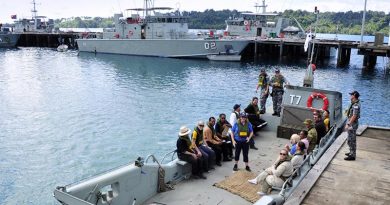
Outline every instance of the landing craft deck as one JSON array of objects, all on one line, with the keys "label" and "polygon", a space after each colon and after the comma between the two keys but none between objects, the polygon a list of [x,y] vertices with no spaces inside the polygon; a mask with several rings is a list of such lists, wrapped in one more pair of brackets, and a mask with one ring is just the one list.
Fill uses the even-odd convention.
[{"label": "landing craft deck", "polygon": [[[223,189],[218,188],[212,185],[223,180],[227,177],[233,174],[233,161],[231,162],[223,162],[221,167],[216,166],[216,169],[209,173],[206,180],[192,180],[182,183],[177,184],[174,190],[159,194],[146,201],[144,204],[161,204],[178,205],[189,204],[204,205],[208,204],[233,205],[248,205],[252,203],[242,198]],[[265,114],[263,117],[268,123],[264,130],[260,131],[254,139],[259,150],[255,150],[251,149],[249,152],[249,164],[252,170],[253,175],[256,175],[271,165],[276,159],[280,151],[289,141],[286,139],[280,138],[276,138],[276,132],[270,130],[275,130],[277,122],[280,119],[269,114]],[[238,169],[244,170],[244,164],[242,161],[242,155],[241,153]],[[255,186],[248,183],[247,186]],[[259,195],[257,199],[261,198]]]}]

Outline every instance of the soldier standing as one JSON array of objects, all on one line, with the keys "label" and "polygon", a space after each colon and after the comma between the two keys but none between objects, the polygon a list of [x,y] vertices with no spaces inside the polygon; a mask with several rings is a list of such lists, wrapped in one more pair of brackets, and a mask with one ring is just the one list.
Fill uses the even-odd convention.
[{"label": "soldier standing", "polygon": [[266,103],[269,93],[269,78],[265,70],[266,69],[261,69],[261,73],[259,74],[259,78],[258,83],[256,89],[256,94],[259,88],[260,88],[260,114],[264,114],[266,111]]},{"label": "soldier standing", "polygon": [[287,86],[288,84],[288,83],[284,76],[280,74],[280,70],[278,69],[275,70],[275,74],[271,79],[269,85],[272,86],[272,92],[271,94],[273,102],[273,107],[274,113],[271,115],[280,117],[281,107],[284,90],[284,84],[285,82]]},{"label": "soldier standing", "polygon": [[343,159],[346,160],[355,160],[356,156],[356,133],[358,126],[358,120],[360,117],[360,107],[361,107],[359,99],[360,94],[356,91],[352,91],[354,92],[349,93],[351,98],[351,103],[347,111],[347,115],[348,119],[345,128],[348,132],[348,138],[347,138],[350,151],[349,153],[346,153],[347,157]]}]

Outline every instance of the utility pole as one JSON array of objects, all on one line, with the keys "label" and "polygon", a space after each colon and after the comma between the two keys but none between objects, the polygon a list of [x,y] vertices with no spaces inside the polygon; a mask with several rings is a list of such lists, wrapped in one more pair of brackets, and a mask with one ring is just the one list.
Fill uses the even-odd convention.
[{"label": "utility pole", "polygon": [[366,10],[367,0],[365,0],[363,15],[362,23],[361,32],[361,36],[360,45],[363,45],[363,40],[364,30],[365,18],[366,14]]}]

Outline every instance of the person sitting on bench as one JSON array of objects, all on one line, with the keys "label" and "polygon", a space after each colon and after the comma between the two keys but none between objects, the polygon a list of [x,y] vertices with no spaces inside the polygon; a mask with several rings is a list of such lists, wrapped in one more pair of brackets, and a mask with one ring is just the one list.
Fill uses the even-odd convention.
[{"label": "person sitting on bench", "polygon": [[256,193],[262,196],[268,194],[269,194],[272,189],[272,187],[282,187],[286,179],[291,176],[293,172],[293,168],[292,164],[288,155],[288,151],[286,149],[282,149],[280,152],[279,156],[275,163],[257,176],[256,178],[248,180],[248,182],[252,184],[256,184],[260,183],[261,187],[261,191]]}]

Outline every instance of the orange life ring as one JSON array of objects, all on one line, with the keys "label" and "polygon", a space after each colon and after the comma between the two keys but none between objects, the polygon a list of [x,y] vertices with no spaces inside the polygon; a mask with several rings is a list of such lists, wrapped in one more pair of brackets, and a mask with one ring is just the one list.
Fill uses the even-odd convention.
[{"label": "orange life ring", "polygon": [[133,31],[130,30],[128,33],[129,36],[132,36],[133,35]]},{"label": "orange life ring", "polygon": [[249,23],[249,21],[247,20],[246,21],[245,19],[244,24],[246,27]]},{"label": "orange life ring", "polygon": [[307,107],[311,109],[311,110],[315,110],[317,109],[312,107],[312,103],[314,98],[320,98],[324,101],[323,102],[322,110],[327,110],[329,106],[329,101],[325,94],[321,93],[319,93],[313,92],[309,97],[307,101]]}]

